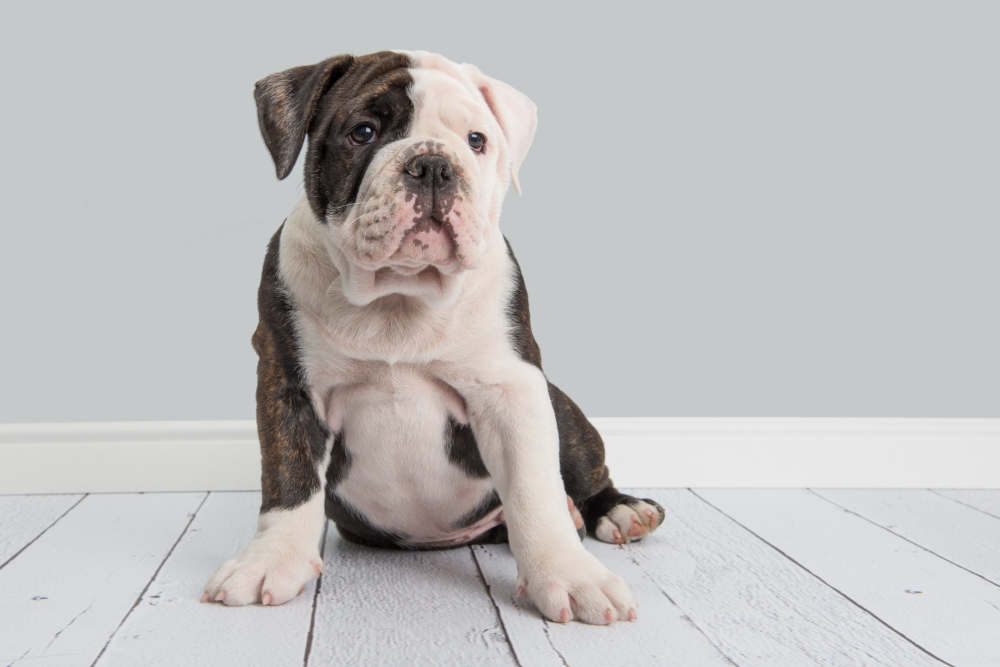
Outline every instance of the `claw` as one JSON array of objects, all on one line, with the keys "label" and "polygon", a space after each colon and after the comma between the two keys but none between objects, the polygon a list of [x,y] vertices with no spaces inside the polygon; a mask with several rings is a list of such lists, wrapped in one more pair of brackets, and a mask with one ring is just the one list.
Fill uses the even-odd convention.
[{"label": "claw", "polygon": [[224,602],[226,597],[226,595],[225,591],[221,591],[215,596],[214,600],[218,602]]},{"label": "claw", "polygon": [[263,592],[261,599],[261,604],[264,606],[268,606],[272,604],[273,600],[271,593],[267,592]]},{"label": "claw", "polygon": [[568,623],[571,617],[569,609],[563,608],[560,613],[560,617],[559,622],[564,623]]},{"label": "claw", "polygon": [[637,618],[637,614],[636,610],[633,608],[628,610],[628,620],[631,621],[635,621]]},{"label": "claw", "polygon": [[607,608],[604,613],[604,618],[607,624],[612,624],[614,620],[612,608]]}]

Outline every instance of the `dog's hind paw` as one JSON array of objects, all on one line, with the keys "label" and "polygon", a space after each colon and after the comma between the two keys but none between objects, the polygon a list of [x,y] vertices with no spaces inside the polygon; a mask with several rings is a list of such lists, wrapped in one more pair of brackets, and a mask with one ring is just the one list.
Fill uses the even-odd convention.
[{"label": "dog's hind paw", "polygon": [[665,511],[659,504],[650,499],[642,499],[623,497],[622,502],[614,506],[604,515],[598,519],[594,536],[604,542],[618,544],[638,540],[652,532],[661,525],[665,517]]}]

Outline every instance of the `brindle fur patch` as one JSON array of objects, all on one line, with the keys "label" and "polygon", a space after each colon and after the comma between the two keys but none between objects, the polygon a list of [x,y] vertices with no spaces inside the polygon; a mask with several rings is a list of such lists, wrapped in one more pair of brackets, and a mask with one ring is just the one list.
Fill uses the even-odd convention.
[{"label": "brindle fur patch", "polygon": [[[550,381],[548,385],[550,398],[556,418],[560,441],[560,467],[566,491],[582,514],[588,532],[595,530],[598,519],[619,503],[631,504],[638,499],[614,489],[605,460],[605,452],[602,437],[575,402]],[[529,305],[526,287],[519,266],[508,240],[507,249],[515,270],[515,286],[507,309],[511,330],[512,344],[523,360],[542,369],[540,350],[531,330]]]},{"label": "brindle fur patch", "polygon": [[[328,210],[342,210],[354,202],[367,167],[381,146],[405,136],[412,121],[413,103],[406,91],[413,82],[408,69],[411,63],[407,55],[385,51],[360,56],[342,55],[311,65],[294,68],[268,76],[257,83],[255,90],[261,133],[272,155],[279,178],[284,178],[290,172],[306,138],[308,142],[304,171],[306,193],[312,209],[320,221],[325,221]],[[362,122],[369,122],[376,126],[377,136],[372,143],[356,146],[347,139],[351,129]]]},{"label": "brindle fur patch", "polygon": [[321,487],[317,467],[322,459],[329,434],[327,427],[316,415],[296,357],[297,343],[292,324],[293,306],[278,272],[278,251],[283,224],[271,239],[265,260],[258,295],[259,324],[251,340],[258,357],[256,402],[258,430],[262,457],[262,512],[277,508],[292,508],[304,502]]}]

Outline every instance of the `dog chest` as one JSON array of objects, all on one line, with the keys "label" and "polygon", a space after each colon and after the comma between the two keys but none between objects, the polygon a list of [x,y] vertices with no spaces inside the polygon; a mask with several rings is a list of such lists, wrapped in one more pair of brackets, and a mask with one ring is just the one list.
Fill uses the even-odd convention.
[{"label": "dog chest", "polygon": [[329,414],[338,415],[341,445],[345,451],[343,469],[337,473],[333,493],[361,514],[372,526],[414,541],[446,539],[463,527],[463,518],[471,515],[493,493],[493,484],[483,468],[470,431],[457,422],[465,415],[457,413],[454,392],[414,370],[403,368],[386,368],[369,380],[333,392]]}]

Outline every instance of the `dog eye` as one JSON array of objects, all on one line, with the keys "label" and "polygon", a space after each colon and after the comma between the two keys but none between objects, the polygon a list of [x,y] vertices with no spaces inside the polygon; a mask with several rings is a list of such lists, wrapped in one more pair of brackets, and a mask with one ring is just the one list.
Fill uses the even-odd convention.
[{"label": "dog eye", "polygon": [[358,125],[351,129],[348,137],[352,144],[359,145],[371,143],[377,136],[377,132],[374,126],[370,123],[365,122]]},{"label": "dog eye", "polygon": [[486,141],[486,137],[482,134],[478,132],[469,132],[467,139],[469,144],[472,149],[477,152],[484,152]]}]

